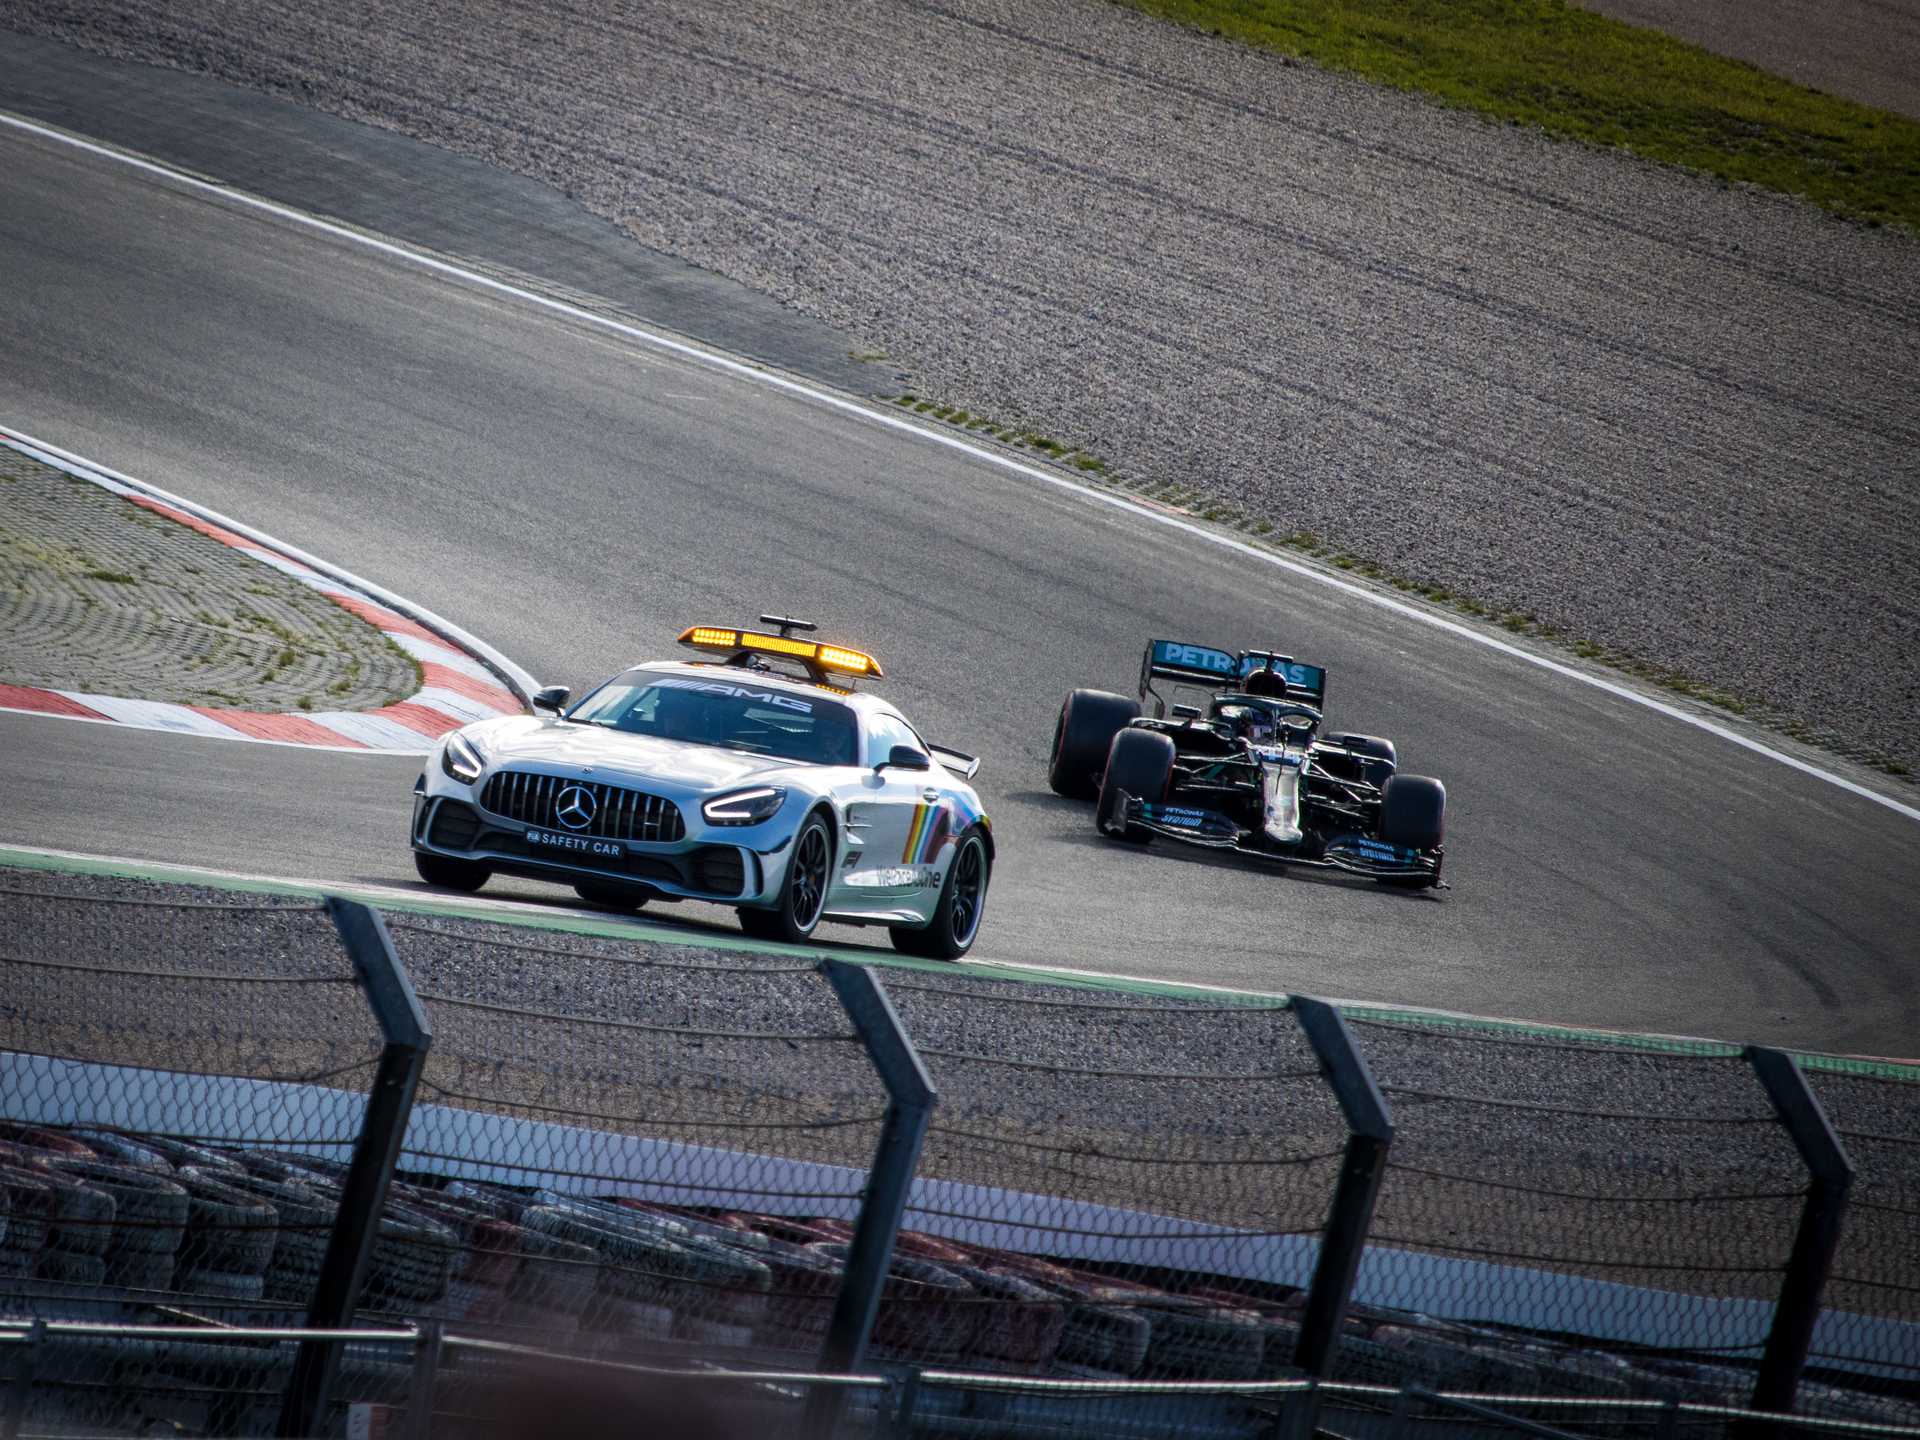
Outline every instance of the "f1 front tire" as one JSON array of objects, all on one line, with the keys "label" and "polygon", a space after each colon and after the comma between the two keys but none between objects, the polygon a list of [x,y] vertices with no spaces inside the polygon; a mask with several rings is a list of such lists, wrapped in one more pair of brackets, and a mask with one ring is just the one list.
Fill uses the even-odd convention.
[{"label": "f1 front tire", "polygon": [[1121,795],[1157,803],[1165,800],[1173,768],[1176,747],[1168,736],[1149,729],[1126,728],[1114,735],[1096,808],[1096,824],[1101,833],[1125,842],[1144,845],[1151,841],[1151,832],[1137,825],[1126,824],[1121,815]]},{"label": "f1 front tire", "polygon": [[[1388,843],[1433,854],[1443,844],[1446,796],[1442,782],[1429,777],[1397,774],[1386,782],[1382,794],[1380,825],[1380,838]],[[1381,877],[1381,883],[1393,888],[1424,889],[1439,885],[1438,865],[1429,875]]]}]

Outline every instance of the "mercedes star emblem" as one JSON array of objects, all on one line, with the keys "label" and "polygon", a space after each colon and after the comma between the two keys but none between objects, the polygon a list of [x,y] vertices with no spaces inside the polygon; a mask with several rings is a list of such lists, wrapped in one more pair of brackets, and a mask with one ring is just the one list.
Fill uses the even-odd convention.
[{"label": "mercedes star emblem", "polygon": [[585,829],[593,820],[598,805],[594,794],[584,786],[574,784],[561,789],[556,798],[556,817],[561,824],[574,831]]}]

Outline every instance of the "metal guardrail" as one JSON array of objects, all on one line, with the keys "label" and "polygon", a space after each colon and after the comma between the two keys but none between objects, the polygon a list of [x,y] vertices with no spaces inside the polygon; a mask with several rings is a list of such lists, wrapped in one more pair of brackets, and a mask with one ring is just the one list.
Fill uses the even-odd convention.
[{"label": "metal guardrail", "polygon": [[[1672,1435],[1681,1420],[1694,1419],[1876,1440],[1920,1440],[1920,1427],[1804,1415],[1788,1416],[1736,1407],[1673,1400],[1436,1391],[1417,1386],[1391,1387],[1305,1378],[1243,1381],[1051,1379],[1019,1375],[925,1368],[894,1374],[664,1366],[585,1355],[448,1332],[431,1323],[384,1329],[321,1329],[177,1324],[0,1320],[0,1347],[25,1346],[28,1364],[14,1356],[13,1381],[0,1395],[0,1440],[16,1440],[33,1371],[30,1351],[60,1337],[234,1344],[336,1344],[406,1346],[414,1351],[415,1383],[410,1392],[416,1404],[432,1394],[433,1371],[445,1352],[464,1350],[535,1363],[613,1372],[642,1378],[730,1385],[802,1386],[832,1393],[867,1392],[891,1398],[882,1423],[893,1435],[907,1435],[915,1422],[917,1397],[938,1389],[1021,1395],[1208,1398],[1221,1397],[1359,1401],[1391,1409],[1389,1435],[1407,1433],[1413,1403],[1435,1406],[1545,1440],[1583,1440],[1579,1435],[1508,1412],[1514,1409],[1571,1414],[1581,1419],[1639,1414],[1653,1418],[1657,1435]],[[405,1433],[420,1438],[430,1433],[414,1420]]]}]

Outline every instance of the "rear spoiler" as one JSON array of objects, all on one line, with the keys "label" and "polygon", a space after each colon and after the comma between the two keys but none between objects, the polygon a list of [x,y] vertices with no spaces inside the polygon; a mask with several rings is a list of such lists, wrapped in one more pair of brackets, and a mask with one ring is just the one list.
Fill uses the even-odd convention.
[{"label": "rear spoiler", "polygon": [[971,780],[979,770],[981,762],[979,758],[948,747],[929,743],[928,748],[936,759],[946,768],[960,774],[963,778]]},{"label": "rear spoiler", "polygon": [[1153,639],[1143,655],[1140,688],[1142,699],[1153,693],[1151,681],[1158,678],[1220,690],[1239,690],[1252,672],[1268,669],[1285,680],[1289,698],[1324,709],[1326,669],[1294,660],[1290,656],[1264,651],[1251,650],[1235,654],[1211,647]]}]

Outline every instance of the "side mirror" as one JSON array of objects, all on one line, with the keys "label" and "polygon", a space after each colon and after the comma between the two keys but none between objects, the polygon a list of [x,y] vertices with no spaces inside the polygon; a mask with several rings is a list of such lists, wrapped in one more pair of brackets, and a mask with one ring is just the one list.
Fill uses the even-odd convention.
[{"label": "side mirror", "polygon": [[875,767],[876,772],[889,768],[919,771],[931,770],[932,764],[930,757],[916,748],[905,745],[895,745],[891,750],[886,760]]},{"label": "side mirror", "polygon": [[569,687],[561,686],[547,686],[536,691],[531,698],[532,707],[537,711],[543,710],[558,714],[564,707],[571,693]]}]

